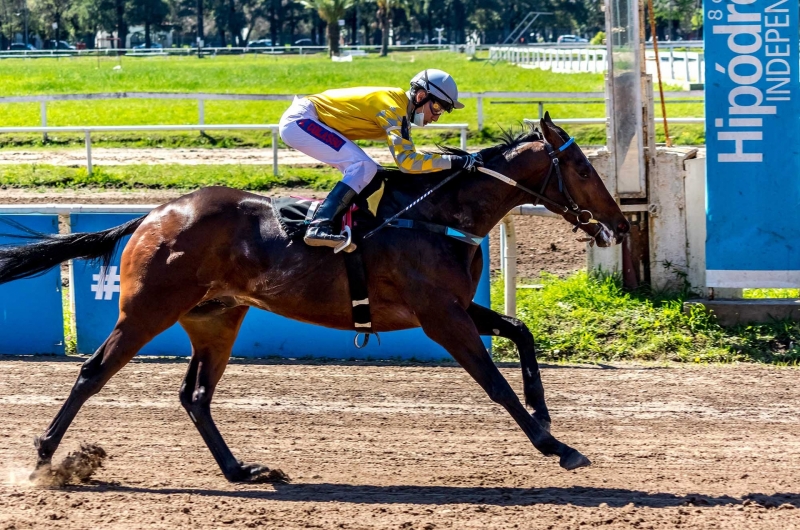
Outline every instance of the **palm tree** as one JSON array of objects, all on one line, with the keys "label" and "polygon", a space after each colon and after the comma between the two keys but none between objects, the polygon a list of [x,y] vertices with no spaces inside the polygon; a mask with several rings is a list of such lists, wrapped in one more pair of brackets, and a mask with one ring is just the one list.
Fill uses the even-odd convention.
[{"label": "palm tree", "polygon": [[392,22],[393,10],[398,9],[409,9],[409,2],[406,0],[376,0],[377,7],[377,11],[376,15],[382,35],[381,50],[381,56],[387,56],[388,52],[389,34]]},{"label": "palm tree", "polygon": [[338,21],[344,18],[346,10],[354,5],[354,0],[301,0],[301,4],[310,9],[316,10],[322,20],[327,23],[327,33],[330,55],[339,55],[339,45],[340,29]]}]

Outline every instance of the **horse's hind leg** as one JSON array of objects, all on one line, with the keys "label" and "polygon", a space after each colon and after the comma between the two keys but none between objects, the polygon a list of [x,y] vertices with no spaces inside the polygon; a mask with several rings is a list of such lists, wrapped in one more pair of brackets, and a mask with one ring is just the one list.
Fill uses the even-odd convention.
[{"label": "horse's hind leg", "polygon": [[[112,332],[101,346],[83,365],[68,398],[42,436],[36,439],[38,457],[36,473],[49,465],[52,457],[69,426],[84,403],[92,396],[100,391],[110,378],[129,362],[144,345],[176,322],[180,316],[193,307],[202,299],[205,289],[192,284],[158,270],[147,269],[151,276],[161,277],[161,283],[143,282],[144,275],[137,267],[127,266],[128,271],[123,273],[119,318]],[[123,253],[123,272],[127,269]]]},{"label": "horse's hind leg", "polygon": [[79,375],[67,399],[51,423],[41,436],[35,439],[38,458],[34,477],[44,468],[49,468],[52,457],[68,428],[82,406],[90,397],[99,392],[109,379],[128,363],[145,344],[171,324],[158,328],[152,327],[152,321],[146,322],[122,315],[111,334],[92,356],[82,365]]},{"label": "horse's hind leg", "polygon": [[230,308],[209,304],[197,308],[180,319],[180,323],[189,335],[193,350],[188,369],[180,390],[180,402],[188,413],[226,478],[232,482],[238,482],[270,477],[279,480],[283,477],[279,471],[270,472],[269,468],[259,465],[242,463],[235,458],[217,428],[211,416],[210,406],[216,386],[223,374],[228,362],[234,342],[248,308],[247,306],[238,306]]},{"label": "horse's hind leg", "polygon": [[522,369],[524,394],[526,403],[534,410],[533,416],[540,422],[545,429],[549,430],[551,421],[545,401],[544,391],[536,355],[534,338],[525,324],[518,319],[501,314],[472,302],[467,311],[481,335],[499,336],[513,341],[518,349]]}]

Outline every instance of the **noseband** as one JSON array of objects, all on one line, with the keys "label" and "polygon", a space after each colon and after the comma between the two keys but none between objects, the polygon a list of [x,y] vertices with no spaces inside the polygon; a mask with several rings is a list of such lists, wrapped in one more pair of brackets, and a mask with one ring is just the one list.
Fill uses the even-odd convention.
[{"label": "noseband", "polygon": [[[593,216],[591,211],[580,208],[573,199],[565,185],[561,170],[558,155],[574,143],[574,137],[570,137],[568,141],[558,149],[553,149],[549,143],[544,140],[544,146],[551,160],[548,173],[538,193],[520,184],[516,181],[488,168],[479,166],[478,170],[533,195],[536,199],[533,204],[546,203],[559,209],[565,214],[571,214],[576,217],[575,232],[582,225],[594,224],[598,222]],[[557,177],[559,190],[567,199],[569,206],[562,205],[548,198],[544,194],[554,172]],[[582,217],[586,217],[585,222]]]}]

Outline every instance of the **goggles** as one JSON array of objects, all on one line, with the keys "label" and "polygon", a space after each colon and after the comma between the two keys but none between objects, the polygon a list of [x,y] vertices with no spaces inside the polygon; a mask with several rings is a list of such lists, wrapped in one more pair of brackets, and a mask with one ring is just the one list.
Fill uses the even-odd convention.
[{"label": "goggles", "polygon": [[440,115],[445,112],[449,113],[453,111],[453,106],[437,100],[431,97],[430,102],[432,111],[434,115]]}]

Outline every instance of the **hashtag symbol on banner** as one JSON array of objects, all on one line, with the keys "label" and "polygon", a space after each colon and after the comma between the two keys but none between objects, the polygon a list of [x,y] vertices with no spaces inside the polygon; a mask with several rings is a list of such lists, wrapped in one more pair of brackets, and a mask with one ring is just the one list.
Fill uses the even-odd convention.
[{"label": "hashtag symbol on banner", "polygon": [[95,283],[91,285],[91,289],[95,294],[95,300],[111,300],[114,292],[120,292],[120,276],[117,272],[118,266],[102,267],[101,265],[99,274],[95,274],[91,277]]}]

